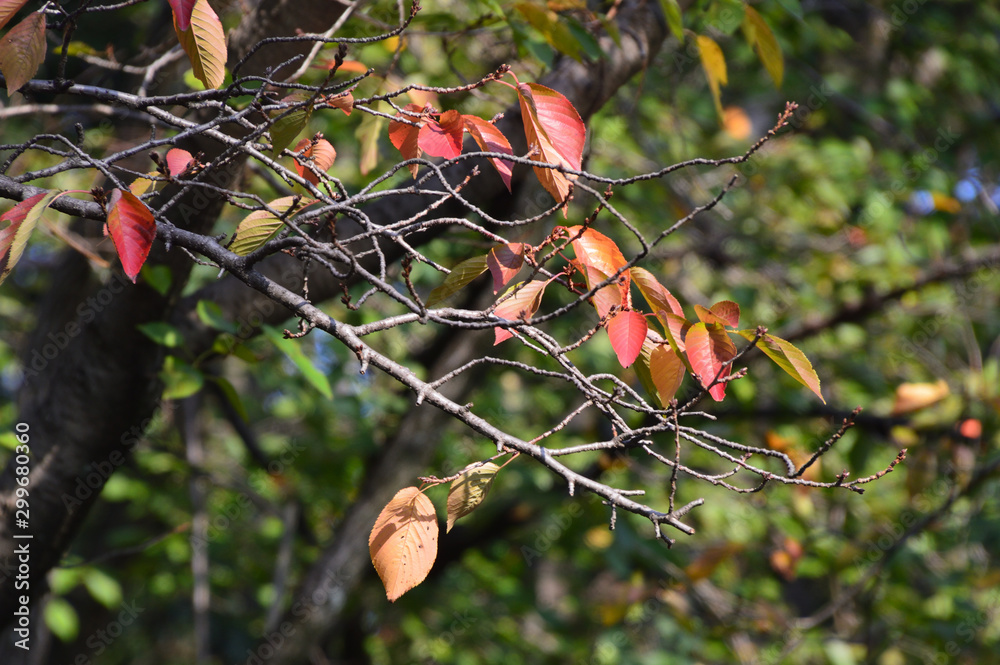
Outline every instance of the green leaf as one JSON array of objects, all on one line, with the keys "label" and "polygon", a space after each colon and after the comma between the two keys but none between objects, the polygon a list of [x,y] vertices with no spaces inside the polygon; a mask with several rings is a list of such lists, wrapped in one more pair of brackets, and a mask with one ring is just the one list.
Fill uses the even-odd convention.
[{"label": "green leaf", "polygon": [[541,5],[527,2],[515,4],[515,9],[524,16],[525,20],[543,36],[547,43],[560,52],[571,57],[575,60],[582,61],[580,53],[580,45],[566,24],[560,21],[559,15]]},{"label": "green leaf", "polygon": [[673,34],[682,44],[684,40],[682,14],[677,0],[659,0],[669,28]]},{"label": "green leaf", "polygon": [[332,390],[327,378],[303,352],[297,340],[286,339],[281,331],[271,326],[263,325],[261,329],[269,340],[293,362],[306,379],[310,383],[327,399],[333,399]]},{"label": "green leaf", "polygon": [[113,609],[122,602],[122,590],[118,581],[97,568],[87,568],[83,576],[83,583],[95,600],[108,609]]},{"label": "green leaf", "polygon": [[183,340],[182,336],[178,330],[173,326],[164,322],[151,322],[137,325],[137,328],[156,343],[169,348],[174,348],[180,345]]},{"label": "green leaf", "polygon": [[167,356],[160,374],[160,378],[164,383],[163,400],[174,400],[186,398],[196,393],[202,388],[204,381],[203,373],[182,360],[174,356]]},{"label": "green leaf", "polygon": [[427,306],[434,306],[448,299],[486,271],[488,255],[482,255],[465,260],[454,267],[442,284],[433,289],[427,298]]},{"label": "green leaf", "polygon": [[290,145],[306,126],[311,116],[313,108],[310,103],[309,105],[281,112],[277,115],[278,119],[273,123],[269,131],[272,139],[272,154],[277,155]]},{"label": "green leaf", "polygon": [[202,323],[216,330],[235,334],[238,328],[236,324],[226,319],[220,306],[213,301],[199,300],[196,306],[196,311]]},{"label": "green leaf", "polygon": [[46,603],[44,611],[44,618],[46,625],[57,638],[64,642],[71,642],[76,639],[79,632],[79,618],[73,606],[63,598],[53,597]]},{"label": "green leaf", "polygon": [[208,379],[217,385],[224,397],[230,404],[244,422],[249,421],[248,414],[238,393],[232,383],[223,377],[217,376],[209,376]]},{"label": "green leaf", "polygon": [[749,44],[756,49],[757,53],[777,88],[781,87],[783,76],[783,56],[779,45],[772,31],[758,12],[748,5],[745,9],[743,25],[744,33]]},{"label": "green leaf", "polygon": [[[229,245],[229,250],[238,255],[245,256],[262,246],[276,234],[284,225],[284,221],[265,209],[252,212],[238,224],[233,242]],[[278,198],[266,204],[272,209],[278,213],[283,215],[298,202],[302,203],[302,208],[310,205],[314,201],[305,201],[294,195]]]},{"label": "green leaf", "polygon": [[140,275],[146,283],[161,295],[166,295],[172,283],[172,274],[170,268],[164,265],[149,265],[148,263],[143,265],[140,271]]},{"label": "green leaf", "polygon": [[[765,334],[756,345],[783,370],[818,396],[825,405],[826,401],[821,394],[819,378],[808,359],[799,349],[789,342],[769,334]],[[752,342],[756,336],[756,330],[742,330],[736,333]]]}]

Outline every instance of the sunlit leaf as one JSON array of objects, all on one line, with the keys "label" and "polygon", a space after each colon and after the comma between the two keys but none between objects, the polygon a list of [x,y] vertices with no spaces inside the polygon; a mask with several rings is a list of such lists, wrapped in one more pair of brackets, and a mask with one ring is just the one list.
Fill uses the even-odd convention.
[{"label": "sunlit leaf", "polygon": [[[796,347],[787,341],[766,333],[758,342],[757,346],[783,370],[819,397],[825,403],[820,388],[820,380],[807,357]],[[743,330],[736,333],[751,341],[756,337],[756,330]]]},{"label": "sunlit leaf", "polygon": [[392,602],[424,580],[432,567],[437,553],[437,544],[439,529],[433,504],[417,487],[408,487],[399,491],[380,513],[370,534],[369,547],[371,560],[383,583],[388,600]]},{"label": "sunlit leaf", "polygon": [[[579,114],[566,97],[554,90],[535,83],[520,83],[517,88],[527,144],[538,151],[532,156],[536,160],[580,171],[586,134],[586,128]],[[560,172],[550,168],[534,167],[534,171],[545,189],[560,203],[566,202],[571,190],[571,183],[577,176]]]},{"label": "sunlit leaf", "polygon": [[197,0],[168,0],[173,13],[175,24],[179,30],[188,30],[191,22],[191,16]]},{"label": "sunlit leaf", "polygon": [[665,344],[657,344],[650,353],[649,364],[649,370],[652,382],[655,386],[662,405],[665,409],[674,397],[682,382],[685,374],[685,365],[669,345]]},{"label": "sunlit leaf", "polygon": [[239,327],[232,321],[226,318],[220,306],[215,302],[207,300],[198,300],[196,307],[196,312],[201,322],[205,325],[217,330],[235,334]]},{"label": "sunlit leaf", "polygon": [[723,117],[720,86],[727,84],[727,73],[725,60],[721,49],[716,42],[709,37],[702,35],[698,35],[696,40],[702,65],[707,77],[712,95],[719,117]]},{"label": "sunlit leaf", "polygon": [[156,224],[151,210],[132,193],[115,188],[108,197],[107,228],[112,239],[126,275],[135,283],[140,270],[145,262],[156,235]]},{"label": "sunlit leaf", "polygon": [[434,306],[446,300],[487,270],[488,262],[487,254],[465,260],[453,268],[444,282],[431,291],[427,300],[427,306]]},{"label": "sunlit leaf", "polygon": [[[616,273],[627,264],[621,251],[612,239],[592,229],[578,226],[565,228],[572,241],[572,246],[578,260],[584,265],[591,266],[609,276]],[[629,280],[629,273],[625,272],[622,276],[627,284]]]},{"label": "sunlit leaf", "polygon": [[511,243],[494,247],[487,256],[487,265],[493,278],[494,286],[494,294],[498,293],[519,271],[523,264],[526,245],[522,243]]},{"label": "sunlit leaf", "polygon": [[[282,228],[284,221],[267,210],[259,210],[251,213],[241,221],[236,230],[235,237],[229,248],[233,253],[243,256],[247,255],[262,246]],[[269,207],[282,215],[299,201],[302,208],[311,205],[315,201],[303,200],[297,196],[285,196],[268,203]]]},{"label": "sunlit leaf", "polygon": [[33,12],[8,31],[0,40],[0,69],[6,80],[6,87],[8,96],[12,95],[34,76],[44,59],[46,51],[45,31],[46,27],[45,15],[40,12]]},{"label": "sunlit leaf", "polygon": [[701,321],[708,323],[716,323],[734,328],[738,326],[740,311],[739,305],[731,301],[720,301],[712,306],[710,309],[697,304],[694,307],[696,313]]},{"label": "sunlit leaf", "polygon": [[[512,296],[507,298],[497,306],[493,312],[495,316],[513,321],[529,320],[537,310],[540,305],[544,291],[550,280],[534,280],[527,282],[521,282],[508,289],[504,296],[513,292]],[[498,344],[513,336],[514,332],[508,328],[495,327],[495,340],[494,345]]]},{"label": "sunlit leaf", "polygon": [[711,397],[716,401],[720,401],[725,397],[726,383],[718,383],[711,385],[714,381],[726,378],[731,372],[732,366],[723,364],[735,357],[737,349],[721,324],[708,324],[700,322],[690,326],[685,339],[686,353],[694,373],[698,375],[702,386],[707,389]]},{"label": "sunlit leaf", "polygon": [[[629,270],[631,278],[654,313],[662,309],[683,317],[683,310],[677,299],[648,271],[638,266],[634,266]],[[661,321],[662,325],[666,326],[666,323]]]},{"label": "sunlit leaf", "polygon": [[648,327],[645,317],[640,313],[633,310],[618,311],[607,321],[606,328],[611,343],[620,363],[624,367],[628,367],[634,363],[639,354],[647,333]]},{"label": "sunlit leaf", "polygon": [[158,344],[170,348],[178,347],[183,341],[183,337],[176,327],[168,323],[161,321],[142,323],[136,326],[141,332]]},{"label": "sunlit leaf", "polygon": [[189,25],[182,25],[183,14],[178,14],[178,9],[185,12],[191,0],[172,0],[171,4],[174,9],[174,23],[179,42],[189,58],[194,76],[208,88],[214,89],[221,86],[225,78],[225,65],[227,58],[226,40],[222,24],[207,0],[196,0],[191,7]]},{"label": "sunlit leaf", "polygon": [[488,493],[499,467],[494,462],[488,462],[463,471],[459,477],[451,483],[447,500],[447,520],[446,533],[450,531],[456,520],[470,513],[482,503]]},{"label": "sunlit leaf", "polygon": [[[463,117],[466,129],[476,142],[481,150],[488,152],[498,152],[512,155],[513,151],[506,137],[492,124],[476,116],[466,115]],[[512,163],[498,158],[490,158],[490,161],[499,174],[508,190],[511,191]]]}]

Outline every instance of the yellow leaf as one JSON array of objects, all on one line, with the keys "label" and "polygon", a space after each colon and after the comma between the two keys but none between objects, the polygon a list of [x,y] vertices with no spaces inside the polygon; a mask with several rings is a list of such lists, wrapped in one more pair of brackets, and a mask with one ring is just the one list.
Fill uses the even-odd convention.
[{"label": "yellow leaf", "polygon": [[773,33],[767,24],[757,11],[748,5],[745,7],[744,22],[744,30],[749,43],[755,48],[762,62],[776,86],[780,89],[783,78],[783,56],[779,45]]},{"label": "yellow leaf", "polygon": [[718,115],[723,116],[720,93],[720,86],[728,84],[726,65],[722,51],[716,42],[709,37],[699,34],[696,39],[702,66],[705,71]]},{"label": "yellow leaf", "polygon": [[447,501],[447,520],[446,533],[450,531],[456,520],[468,514],[481,504],[488,493],[499,467],[490,461],[480,466],[466,470],[451,485]]},{"label": "yellow leaf", "polygon": [[892,412],[893,416],[912,412],[932,405],[942,400],[950,394],[949,386],[942,378],[934,383],[904,383],[898,386],[896,390],[895,401]]},{"label": "yellow leaf", "polygon": [[195,77],[208,88],[219,88],[224,81],[227,52],[224,30],[219,18],[206,0],[197,0],[192,11],[188,28],[182,31],[179,27],[175,16],[175,30],[181,45],[189,57]]}]

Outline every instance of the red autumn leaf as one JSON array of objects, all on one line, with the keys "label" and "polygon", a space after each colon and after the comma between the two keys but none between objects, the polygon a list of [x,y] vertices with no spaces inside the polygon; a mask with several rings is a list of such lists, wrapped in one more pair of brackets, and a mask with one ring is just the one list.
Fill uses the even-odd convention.
[{"label": "red autumn leaf", "polygon": [[182,31],[188,30],[191,22],[191,15],[197,0],[168,0],[172,10],[175,24]]},{"label": "red autumn leaf", "polygon": [[416,487],[408,487],[399,491],[380,513],[370,534],[369,543],[370,557],[383,583],[388,600],[394,601],[424,580],[432,567],[436,558],[439,529],[433,502]]},{"label": "red autumn leaf", "polygon": [[165,159],[167,166],[168,172],[171,176],[176,177],[183,173],[194,159],[192,155],[187,151],[182,149],[174,148],[167,152]]},{"label": "red autumn leaf", "polygon": [[[547,87],[534,83],[520,83],[517,88],[527,144],[538,152],[532,157],[536,160],[579,171],[582,165],[582,157],[586,134],[586,128],[577,111],[565,96]],[[577,176],[560,172],[550,168],[534,167],[534,171],[545,189],[560,203],[567,201],[571,188],[571,183]]]},{"label": "red autumn leaf", "polygon": [[112,190],[108,198],[107,227],[127,276],[135,283],[138,274],[147,258],[156,234],[156,224],[150,209],[130,192],[117,189]]},{"label": "red autumn leaf", "polygon": [[637,285],[641,293],[653,311],[657,312],[661,309],[681,317],[684,316],[682,307],[675,297],[664,287],[658,281],[651,273],[643,268],[635,266],[629,270],[633,282]]},{"label": "red autumn leaf", "polygon": [[[419,143],[420,126],[392,119],[389,124],[389,134],[390,140],[400,153],[404,160],[415,159],[420,157],[422,153]],[[418,105],[410,103],[406,105],[405,110],[415,113],[420,113],[422,109]],[[398,113],[395,118],[404,118],[412,122],[419,122],[419,120],[408,114]],[[408,166],[413,177],[415,178],[419,167],[416,163]]]},{"label": "red autumn leaf", "polygon": [[[493,312],[495,316],[514,321],[528,320],[537,310],[540,305],[544,291],[550,280],[534,280],[527,282],[522,282],[509,289],[507,293],[516,292],[497,306]],[[495,327],[495,339],[494,346],[513,336],[514,332],[507,328]]]},{"label": "red autumn leaf", "polygon": [[0,28],[2,28],[9,20],[16,13],[26,4],[27,0],[0,0]]},{"label": "red autumn leaf", "polygon": [[437,121],[428,118],[419,130],[418,141],[419,147],[429,155],[449,159],[453,159],[462,153],[462,142],[465,126],[462,116],[458,111],[450,110],[441,114]]},{"label": "red autumn leaf", "polygon": [[11,95],[23,86],[34,76],[45,57],[46,49],[45,30],[46,26],[45,15],[39,12],[33,12],[8,31],[0,41],[0,70],[6,79],[7,95]]},{"label": "red autumn leaf", "polygon": [[510,243],[492,248],[487,257],[487,265],[494,280],[494,294],[498,293],[517,273],[522,268],[526,244],[520,243]]},{"label": "red autumn leaf", "polygon": [[731,373],[731,365],[722,366],[736,356],[737,349],[721,324],[699,322],[691,326],[685,338],[686,354],[694,372],[698,375],[702,386],[706,388],[714,401],[721,401],[725,395],[726,383],[711,384],[717,379],[723,379]]},{"label": "red autumn leaf", "polygon": [[[488,152],[498,152],[512,155],[513,151],[508,140],[493,124],[475,116],[465,115],[463,117],[466,129],[476,142],[481,150]],[[511,191],[512,163],[498,158],[490,158],[490,161],[499,174],[508,190]]]},{"label": "red autumn leaf", "polygon": [[618,311],[607,321],[606,328],[609,338],[619,360],[623,367],[629,367],[637,358],[641,350],[648,328],[645,318],[641,313],[631,310],[626,311]]},{"label": "red autumn leaf", "polygon": [[[295,158],[295,168],[298,174],[312,184],[318,184],[320,178],[312,171],[326,172],[333,164],[336,158],[336,152],[332,145],[320,135],[313,139],[303,139],[296,146],[294,152],[298,153]],[[307,168],[306,163],[310,163],[314,169]]]}]

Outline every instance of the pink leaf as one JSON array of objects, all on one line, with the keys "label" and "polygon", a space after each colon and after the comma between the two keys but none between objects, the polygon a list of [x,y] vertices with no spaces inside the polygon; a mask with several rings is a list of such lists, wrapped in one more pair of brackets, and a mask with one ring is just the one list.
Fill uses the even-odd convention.
[{"label": "pink leaf", "polygon": [[494,294],[498,293],[517,273],[523,265],[525,247],[524,243],[511,243],[495,247],[488,253],[487,264],[494,281]]},{"label": "pink leaf", "polygon": [[606,329],[612,345],[623,367],[629,367],[636,359],[640,353],[648,328],[644,315],[632,310],[627,311],[619,311],[606,323]]},{"label": "pink leaf", "polygon": [[[466,129],[476,142],[481,150],[488,152],[499,152],[512,155],[513,151],[506,137],[492,124],[475,116],[463,115]],[[512,163],[498,158],[490,158],[490,161],[499,174],[508,190],[511,191]]]},{"label": "pink leaf", "polygon": [[702,386],[707,389],[714,401],[721,401],[725,395],[726,383],[713,384],[717,378],[721,380],[731,373],[731,365],[723,365],[734,357],[738,351],[721,324],[700,322],[691,326],[687,333],[685,341],[687,357],[694,371],[698,376]]},{"label": "pink leaf", "polygon": [[460,113],[454,110],[450,110],[441,114],[438,121],[428,118],[420,129],[418,136],[418,146],[427,154],[451,160],[461,154],[462,146],[462,139],[465,126]]},{"label": "pink leaf", "polygon": [[166,161],[168,172],[171,176],[176,177],[183,173],[194,159],[192,155],[187,151],[182,149],[174,148],[167,152],[166,157]]},{"label": "pink leaf", "polygon": [[[569,169],[580,170],[586,131],[580,116],[570,102],[560,93],[539,84],[527,84],[521,83],[517,88],[526,140],[530,148],[536,150],[533,159]],[[570,182],[578,177],[573,174],[566,174],[551,168],[533,167],[537,177],[545,189],[560,203],[567,203],[572,187]],[[568,212],[564,205],[564,216]]]},{"label": "pink leaf", "polygon": [[700,320],[706,323],[716,323],[724,326],[737,327],[739,319],[740,311],[739,305],[731,301],[720,301],[708,309],[700,305],[694,305],[694,308]]},{"label": "pink leaf", "polygon": [[107,226],[126,274],[134,282],[147,257],[156,234],[156,224],[150,209],[130,192],[113,189],[108,198]]}]

